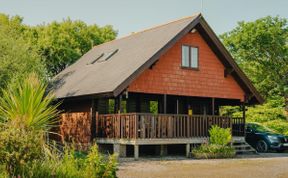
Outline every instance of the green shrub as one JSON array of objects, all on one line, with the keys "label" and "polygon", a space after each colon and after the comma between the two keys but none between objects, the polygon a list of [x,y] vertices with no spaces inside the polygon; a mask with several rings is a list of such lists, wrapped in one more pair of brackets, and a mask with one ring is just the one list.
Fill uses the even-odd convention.
[{"label": "green shrub", "polygon": [[42,146],[44,141],[42,137],[42,133],[37,132],[32,130],[22,129],[14,129],[8,128],[10,129],[2,130],[0,132],[0,163],[6,167],[6,171],[11,175],[25,175],[25,166],[31,166],[33,160],[40,159],[44,155],[44,151]]},{"label": "green shrub", "polygon": [[56,109],[58,105],[51,105],[54,96],[49,93],[45,94],[46,85],[41,84],[34,75],[26,80],[16,83],[7,90],[3,91],[3,96],[0,100],[0,177],[6,177],[53,178],[74,178],[85,177],[83,178],[98,177],[108,178],[116,177],[116,160],[115,156],[106,157],[98,153],[98,149],[96,145],[92,146],[87,155],[76,151],[68,146],[64,147],[64,153],[62,153],[53,146],[46,142],[45,137],[52,125],[55,123],[58,112]]},{"label": "green shrub", "polygon": [[54,123],[58,113],[56,109],[57,105],[50,105],[54,98],[50,93],[46,94],[46,85],[42,84],[33,73],[30,77],[23,81],[16,82],[7,89],[2,92],[2,96],[0,100],[0,164],[4,165],[8,174],[11,176],[24,176],[26,173],[26,167],[31,166],[34,161],[42,158],[45,154],[46,147],[45,136],[53,123]]},{"label": "green shrub", "polygon": [[81,177],[86,178],[96,178],[100,177],[105,178],[112,178],[116,177],[117,164],[116,157],[113,155],[106,157],[99,153],[96,145],[93,145],[88,153],[86,157],[77,157],[74,150],[65,146],[64,153],[62,156],[55,152],[45,159],[38,161],[34,162],[33,166],[28,169],[29,171],[27,175],[32,178],[44,177],[49,178],[77,178]]},{"label": "green shrub", "polygon": [[209,143],[213,144],[226,146],[227,144],[231,142],[232,137],[231,133],[231,129],[229,128],[223,129],[225,128],[220,128],[219,126],[215,125],[209,130],[210,139],[209,137]]},{"label": "green shrub", "polygon": [[225,129],[215,125],[209,130],[210,137],[209,139],[209,143],[203,144],[197,148],[193,149],[192,152],[192,156],[198,159],[201,159],[206,158],[204,159],[213,158],[231,158],[235,156],[235,152],[234,148],[229,145],[227,145],[231,142],[232,138],[230,127]]},{"label": "green shrub", "polygon": [[192,150],[192,156],[198,159],[203,159],[220,158],[231,158],[235,157],[235,152],[234,148],[230,147],[231,146],[227,146],[212,144],[202,144],[201,146],[197,148]]}]

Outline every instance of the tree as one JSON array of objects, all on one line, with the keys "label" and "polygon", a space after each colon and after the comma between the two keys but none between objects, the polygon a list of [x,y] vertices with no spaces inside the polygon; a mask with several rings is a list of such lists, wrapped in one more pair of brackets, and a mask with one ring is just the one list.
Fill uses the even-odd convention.
[{"label": "tree", "polygon": [[26,44],[29,48],[35,50],[42,58],[50,77],[54,76],[78,59],[94,46],[114,39],[117,35],[117,32],[109,25],[101,27],[94,25],[88,25],[82,21],[78,20],[77,21],[73,21],[69,18],[60,22],[55,21],[48,24],[44,24],[36,26],[29,26],[22,23],[24,19],[19,16],[9,16],[4,14],[0,14],[0,27],[5,33],[9,33],[12,38],[17,39],[22,39]]},{"label": "tree", "polygon": [[234,57],[238,63],[264,97],[268,99],[279,96],[284,97],[286,101],[286,108],[288,112],[288,26],[287,19],[283,18],[266,16],[268,17],[261,18],[253,22],[239,22],[237,27],[231,31],[220,36],[224,44]]},{"label": "tree", "polygon": [[47,72],[44,64],[42,60],[40,55],[27,44],[23,38],[19,38],[14,37],[15,32],[16,34],[16,29],[12,30],[8,30],[7,28],[0,28],[0,52],[1,50],[0,57],[0,90],[6,87],[8,83],[12,83],[18,80],[24,79],[32,72],[36,73],[44,82],[47,78]]},{"label": "tree", "polygon": [[77,60],[95,45],[96,45],[112,40],[116,37],[117,33],[113,30],[112,26],[99,27],[96,25],[87,25],[81,21],[73,21],[68,19],[61,22],[53,22],[49,24],[45,25],[41,25],[33,28],[36,39],[36,43],[35,45],[41,55],[45,58],[45,62],[47,66],[47,68],[51,75],[55,75]]}]

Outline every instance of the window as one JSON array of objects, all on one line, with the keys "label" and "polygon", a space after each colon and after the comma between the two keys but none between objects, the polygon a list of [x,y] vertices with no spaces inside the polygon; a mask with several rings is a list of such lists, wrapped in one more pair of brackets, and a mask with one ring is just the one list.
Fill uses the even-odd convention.
[{"label": "window", "polygon": [[182,67],[194,68],[198,68],[198,49],[199,48],[190,46],[184,45],[182,47]]},{"label": "window", "polygon": [[106,61],[110,58],[116,53],[118,52],[118,49],[115,49],[117,50],[113,50],[105,53],[104,54],[97,62],[102,62]]},{"label": "window", "polygon": [[92,64],[93,64],[100,59],[100,58],[104,56],[104,53],[103,53],[99,55],[95,57],[95,58],[92,62],[88,63],[87,64],[87,65]]},{"label": "window", "polygon": [[91,62],[86,64],[88,65],[93,64],[97,62],[102,62],[106,61],[111,58],[114,54],[118,52],[118,49],[114,50],[104,53],[101,53],[101,54],[95,57],[95,59]]}]

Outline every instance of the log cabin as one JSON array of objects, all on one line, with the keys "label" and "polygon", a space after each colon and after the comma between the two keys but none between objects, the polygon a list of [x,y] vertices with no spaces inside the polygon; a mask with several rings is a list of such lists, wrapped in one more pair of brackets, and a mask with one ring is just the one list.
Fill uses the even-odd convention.
[{"label": "log cabin", "polygon": [[[83,143],[93,141],[100,145],[112,145],[114,152],[118,152],[122,156],[126,156],[127,151],[132,149],[132,155],[137,159],[139,155],[139,149],[147,145],[156,145],[161,155],[167,153],[167,145],[184,145],[187,157],[191,150],[191,145],[205,142],[209,136],[209,129],[213,124],[225,128],[231,128],[234,139],[244,139],[245,129],[245,105],[263,104],[263,99],[247,77],[239,67],[200,13],[192,16],[184,18],[129,35],[94,47],[77,61],[53,78],[52,86],[57,98],[62,101],[61,108],[64,112],[62,116],[61,134],[66,138],[71,136]],[[220,110],[221,106],[240,106],[244,112],[241,118],[235,118],[221,115]]]}]

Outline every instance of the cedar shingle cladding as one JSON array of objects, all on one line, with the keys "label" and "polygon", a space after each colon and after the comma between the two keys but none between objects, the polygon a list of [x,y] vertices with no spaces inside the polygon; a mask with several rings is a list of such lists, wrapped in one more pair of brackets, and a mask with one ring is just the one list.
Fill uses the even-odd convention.
[{"label": "cedar shingle cladding", "polygon": [[[186,35],[164,54],[152,69],[148,69],[143,73],[129,86],[128,90],[131,92],[139,92],[161,94],[167,94],[189,96],[195,96],[210,97],[223,98],[238,99],[242,101],[245,93],[231,75],[225,78],[224,75],[224,66],[210,48],[198,32],[194,33],[189,33]],[[182,44],[190,45],[199,47],[199,70],[185,69],[181,68],[181,48]]]}]

